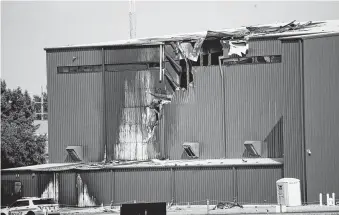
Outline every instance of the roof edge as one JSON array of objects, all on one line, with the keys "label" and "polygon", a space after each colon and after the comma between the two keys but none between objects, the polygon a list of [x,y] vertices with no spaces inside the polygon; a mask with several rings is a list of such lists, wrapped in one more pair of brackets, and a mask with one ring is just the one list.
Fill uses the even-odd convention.
[{"label": "roof edge", "polygon": [[328,32],[324,33],[321,32],[317,33],[313,33],[305,35],[299,35],[283,37],[280,37],[279,40],[292,40],[299,39],[303,40],[319,38],[326,37],[339,36],[339,32]]}]

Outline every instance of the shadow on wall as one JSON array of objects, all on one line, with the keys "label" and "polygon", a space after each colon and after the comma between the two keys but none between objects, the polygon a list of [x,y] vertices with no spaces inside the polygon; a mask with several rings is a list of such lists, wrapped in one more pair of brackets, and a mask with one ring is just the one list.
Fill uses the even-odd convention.
[{"label": "shadow on wall", "polygon": [[[273,128],[267,136],[263,141],[264,150],[268,150],[267,151],[263,157],[272,158],[282,158],[283,156],[283,116],[280,117],[280,118]],[[246,149],[245,149],[242,156],[248,158],[258,157],[259,156],[254,156]]]}]

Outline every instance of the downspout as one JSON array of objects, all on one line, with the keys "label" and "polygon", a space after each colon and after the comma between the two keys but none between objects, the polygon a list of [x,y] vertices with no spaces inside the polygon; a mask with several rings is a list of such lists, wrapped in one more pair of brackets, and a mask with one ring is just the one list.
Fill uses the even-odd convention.
[{"label": "downspout", "polygon": [[[106,95],[105,78],[106,80],[105,73],[105,52],[103,47],[102,49],[102,81],[103,107],[103,134],[104,152],[104,162],[107,162],[108,158],[110,160],[107,155],[108,154],[107,151],[107,131],[106,114]],[[113,151],[110,153],[114,155],[114,152]],[[114,150],[114,147],[112,147],[112,150]]]},{"label": "downspout", "polygon": [[304,88],[304,67],[303,48],[303,44],[302,40],[298,40],[299,46],[299,61],[300,79],[301,99],[301,118],[302,136],[301,134],[302,140],[302,166],[303,172],[302,170],[303,176],[302,174],[303,180],[303,197],[305,204],[307,201],[307,181],[306,162],[306,151],[305,132],[305,107]]},{"label": "downspout", "polygon": [[224,80],[223,76],[222,63],[221,64],[223,58],[224,58],[223,56],[219,56],[219,67],[221,80],[222,90],[222,97],[223,105],[222,103],[223,111],[222,110],[223,117],[223,123],[222,127],[223,131],[222,133],[224,141],[224,151],[225,159],[227,154],[226,139],[226,131],[225,126],[226,128],[226,123],[225,104],[226,103],[225,98],[225,87]]}]

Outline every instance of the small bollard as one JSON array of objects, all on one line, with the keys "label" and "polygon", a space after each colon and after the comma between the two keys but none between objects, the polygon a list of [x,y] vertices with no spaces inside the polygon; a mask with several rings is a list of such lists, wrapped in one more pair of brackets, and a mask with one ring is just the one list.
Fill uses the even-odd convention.
[{"label": "small bollard", "polygon": [[207,214],[209,214],[209,200],[207,198]]},{"label": "small bollard", "polygon": [[190,203],[188,201],[187,206],[189,209],[190,207]]},{"label": "small bollard", "polygon": [[135,203],[138,201],[134,200],[134,204]]},{"label": "small bollard", "polygon": [[322,193],[320,193],[319,196],[319,205],[322,206],[323,206],[322,195]]},{"label": "small bollard", "polygon": [[335,193],[332,193],[333,205],[333,206],[337,206],[336,205]]}]

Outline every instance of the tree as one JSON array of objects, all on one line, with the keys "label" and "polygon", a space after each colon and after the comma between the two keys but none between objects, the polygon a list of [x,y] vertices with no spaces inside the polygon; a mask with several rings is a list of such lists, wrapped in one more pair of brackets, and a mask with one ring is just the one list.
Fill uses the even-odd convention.
[{"label": "tree", "polygon": [[8,168],[31,165],[41,164],[45,162],[45,144],[47,139],[46,135],[37,135],[35,133],[39,126],[33,125],[35,115],[33,102],[27,91],[24,92],[19,88],[13,90],[7,89],[5,81],[1,81],[1,154],[1,168]]}]

